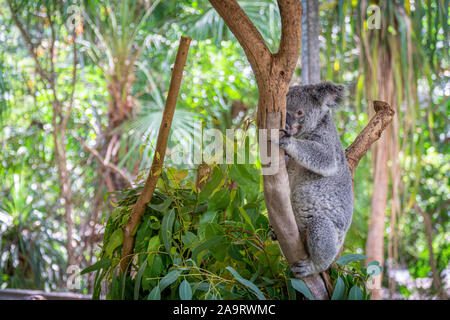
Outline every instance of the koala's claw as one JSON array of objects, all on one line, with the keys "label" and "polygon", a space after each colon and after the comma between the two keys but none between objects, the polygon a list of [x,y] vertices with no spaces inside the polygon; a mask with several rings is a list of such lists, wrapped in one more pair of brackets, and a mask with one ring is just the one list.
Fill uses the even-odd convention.
[{"label": "koala's claw", "polygon": [[284,129],[281,129],[279,130],[283,137],[284,136],[291,136],[291,134],[288,130]]},{"label": "koala's claw", "polygon": [[281,138],[280,138],[278,142],[279,147],[283,149],[286,149],[288,146],[290,142],[291,136],[285,136]]},{"label": "koala's claw", "polygon": [[314,268],[311,261],[309,260],[300,260],[296,262],[291,266],[291,271],[293,272],[296,277],[300,277],[300,278],[308,276],[312,274],[314,274]]},{"label": "koala's claw", "polygon": [[277,240],[277,237],[273,229],[272,229],[268,232],[268,236],[272,239],[270,240],[275,241]]}]

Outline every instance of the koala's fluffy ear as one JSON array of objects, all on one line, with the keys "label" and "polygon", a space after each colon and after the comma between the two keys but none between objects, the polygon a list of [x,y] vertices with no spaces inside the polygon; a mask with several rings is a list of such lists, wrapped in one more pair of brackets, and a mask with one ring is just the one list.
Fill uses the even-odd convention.
[{"label": "koala's fluffy ear", "polygon": [[320,103],[321,105],[325,105],[330,108],[335,108],[341,103],[345,96],[346,88],[342,85],[338,85],[331,82],[323,82],[316,85],[315,92],[316,98]]}]

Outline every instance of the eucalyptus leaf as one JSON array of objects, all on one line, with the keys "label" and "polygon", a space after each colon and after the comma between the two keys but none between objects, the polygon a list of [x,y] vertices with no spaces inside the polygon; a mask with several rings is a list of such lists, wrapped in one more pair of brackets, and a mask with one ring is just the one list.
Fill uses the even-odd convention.
[{"label": "eucalyptus leaf", "polygon": [[185,280],[180,284],[179,289],[179,293],[180,299],[185,300],[191,300],[192,298],[192,290],[190,285],[188,281],[186,280]]},{"label": "eucalyptus leaf", "polygon": [[123,243],[123,230],[120,228],[119,228],[115,230],[111,236],[105,248],[105,252],[108,257],[112,256],[113,251]]},{"label": "eucalyptus leaf", "polygon": [[291,279],[291,283],[294,289],[301,293],[307,298],[310,300],[315,300],[310,291],[306,285],[303,280],[299,279]]},{"label": "eucalyptus leaf", "polygon": [[135,279],[134,296],[134,300],[138,300],[139,298],[139,292],[140,290],[142,277],[145,270],[147,266],[147,259],[145,259],[143,263],[140,267]]},{"label": "eucalyptus leaf", "polygon": [[344,300],[345,298],[345,286],[344,282],[341,277],[338,277],[336,283],[331,300]]},{"label": "eucalyptus leaf", "polygon": [[348,297],[349,300],[362,300],[363,298],[363,294],[361,290],[358,286],[355,285],[350,289]]},{"label": "eucalyptus leaf", "polygon": [[80,272],[80,276],[81,275],[92,272],[98,270],[102,269],[106,269],[111,265],[112,261],[112,259],[106,258],[101,260],[100,260],[94,264],[84,269]]},{"label": "eucalyptus leaf", "polygon": [[226,269],[230,271],[236,280],[251,290],[259,300],[266,300],[265,296],[263,294],[257,286],[253,283],[248,280],[244,279],[237,271],[230,266],[226,267]]},{"label": "eucalyptus leaf", "polygon": [[219,186],[223,178],[223,174],[221,169],[219,167],[215,167],[212,174],[211,175],[210,179],[207,181],[199,195],[198,201],[201,203],[203,202],[209,197],[213,194],[214,190]]},{"label": "eucalyptus leaf", "polygon": [[359,261],[367,259],[367,256],[359,254],[349,254],[341,257],[336,261],[337,264],[342,265],[346,265],[350,263],[355,261]]},{"label": "eucalyptus leaf", "polygon": [[161,291],[159,286],[155,286],[150,293],[147,298],[147,300],[161,300]]},{"label": "eucalyptus leaf", "polygon": [[219,243],[225,240],[225,237],[223,236],[219,236],[212,238],[202,242],[193,248],[192,253],[192,259],[197,262],[197,257],[202,251],[206,250]]},{"label": "eucalyptus leaf", "polygon": [[160,290],[162,291],[178,279],[179,275],[183,272],[181,270],[177,269],[175,269],[170,272],[162,278],[159,284]]},{"label": "eucalyptus leaf", "polygon": [[162,221],[161,232],[162,237],[164,246],[167,252],[170,253],[172,236],[172,230],[175,219],[175,212],[173,209],[171,210],[165,214]]},{"label": "eucalyptus leaf", "polygon": [[166,198],[163,202],[159,204],[154,204],[150,203],[146,204],[151,208],[159,212],[166,212],[166,211],[169,207],[172,202],[173,202],[173,198],[171,197]]}]

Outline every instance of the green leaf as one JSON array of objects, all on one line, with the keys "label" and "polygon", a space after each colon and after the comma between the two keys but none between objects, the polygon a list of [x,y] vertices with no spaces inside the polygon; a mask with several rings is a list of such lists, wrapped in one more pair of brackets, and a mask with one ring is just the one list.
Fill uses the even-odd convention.
[{"label": "green leaf", "polygon": [[118,230],[117,228],[111,236],[105,248],[105,252],[107,256],[112,256],[113,251],[123,243],[123,231],[120,227]]},{"label": "green leaf", "polygon": [[359,254],[349,254],[341,257],[335,262],[340,265],[345,265],[355,261],[358,261],[367,259],[367,256]]},{"label": "green leaf", "polygon": [[88,273],[101,269],[107,269],[111,264],[113,259],[105,258],[88,267],[84,269],[80,272],[80,275]]},{"label": "green leaf", "polygon": [[192,290],[190,285],[188,281],[186,280],[185,280],[180,284],[179,291],[180,299],[185,300],[191,300],[192,296]]},{"label": "green leaf", "polygon": [[171,245],[172,234],[172,230],[175,219],[175,212],[173,209],[171,210],[165,214],[162,220],[161,233],[163,241],[164,246],[167,252],[170,253]]},{"label": "green leaf", "polygon": [[263,294],[256,285],[251,282],[250,281],[245,279],[235,270],[230,266],[229,266],[225,268],[230,271],[236,280],[251,290],[256,296],[259,300],[266,300],[265,296]]},{"label": "green leaf", "polygon": [[211,177],[202,190],[199,195],[198,201],[201,203],[208,199],[214,191],[220,184],[222,180],[223,176],[222,170],[218,167],[214,167]]},{"label": "green leaf", "polygon": [[159,286],[155,286],[150,293],[147,298],[147,300],[161,300],[161,291]]},{"label": "green leaf", "polygon": [[243,207],[239,207],[239,211],[244,218],[245,221],[249,224],[253,231],[255,231],[255,229],[252,223],[251,219],[246,212]]},{"label": "green leaf", "polygon": [[355,285],[350,289],[348,297],[348,300],[362,300],[363,298],[363,294],[361,290],[358,286]]},{"label": "green leaf", "polygon": [[239,251],[239,247],[236,245],[231,245],[228,249],[228,255],[233,259],[238,261],[242,261],[244,257],[242,255]]},{"label": "green leaf", "polygon": [[[151,252],[158,251],[160,244],[160,239],[158,235],[154,236],[149,240],[149,241],[147,249],[147,252]],[[150,253],[147,258],[149,265],[152,265],[153,263],[154,257],[157,255],[154,253]]]},{"label": "green leaf", "polygon": [[331,298],[331,300],[344,300],[345,298],[345,286],[344,282],[341,277],[338,277],[336,283],[333,294]]},{"label": "green leaf", "polygon": [[197,257],[202,251],[206,250],[219,243],[225,240],[225,237],[223,236],[218,236],[213,238],[212,238],[202,242],[193,248],[192,253],[192,258],[196,263],[197,261]]},{"label": "green leaf", "polygon": [[173,198],[171,197],[169,197],[161,203],[160,204],[156,204],[148,203],[147,205],[151,208],[159,212],[166,212],[167,209],[173,201]]},{"label": "green leaf", "polygon": [[162,278],[159,284],[160,290],[162,291],[167,287],[177,280],[182,271],[178,269],[174,270],[173,270],[167,274],[167,275]]},{"label": "green leaf", "polygon": [[291,283],[294,289],[301,293],[307,298],[310,300],[315,300],[310,291],[304,282],[300,279],[291,279]]},{"label": "green leaf", "polygon": [[213,211],[220,211],[225,210],[228,206],[230,202],[230,194],[229,190],[225,189],[222,189],[218,191],[208,200],[208,210]]},{"label": "green leaf", "polygon": [[141,283],[142,277],[145,270],[147,266],[147,259],[145,259],[145,260],[140,267],[135,279],[134,296],[134,300],[138,300],[139,298],[139,294]]},{"label": "green leaf", "polygon": [[253,166],[246,164],[233,164],[231,167],[230,171],[230,175],[231,179],[236,181],[240,185],[258,185],[259,183],[259,173],[257,169]]},{"label": "green leaf", "polygon": [[187,231],[184,235],[181,236],[182,241],[184,245],[188,247],[192,244],[198,241],[198,237],[194,234],[191,232]]},{"label": "green leaf", "polygon": [[212,238],[216,236],[222,235],[224,234],[224,230],[223,229],[219,224],[215,223],[208,223],[205,228],[205,238],[208,239]]}]

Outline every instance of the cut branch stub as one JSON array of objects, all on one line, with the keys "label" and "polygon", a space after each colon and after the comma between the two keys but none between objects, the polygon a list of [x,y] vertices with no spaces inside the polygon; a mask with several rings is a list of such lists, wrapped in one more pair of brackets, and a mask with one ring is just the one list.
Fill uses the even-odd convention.
[{"label": "cut branch stub", "polygon": [[126,226],[123,229],[123,239],[122,258],[120,264],[120,268],[123,273],[126,270],[130,262],[134,247],[134,232],[144,214],[147,203],[151,200],[158,180],[160,176],[167,146],[168,139],[177,100],[181,84],[182,76],[190,44],[191,38],[185,37],[181,37],[179,46],[175,62],[172,73],[168,94],[158,135],[156,147],[151,168],[143,189],[137,200],[136,204],[134,205]]},{"label": "cut branch stub", "polygon": [[350,146],[345,151],[347,162],[353,176],[355,170],[360,160],[368,150],[373,143],[379,139],[384,130],[391,122],[395,113],[395,112],[387,102],[375,100],[374,103],[374,109],[376,113],[367,125]]}]

